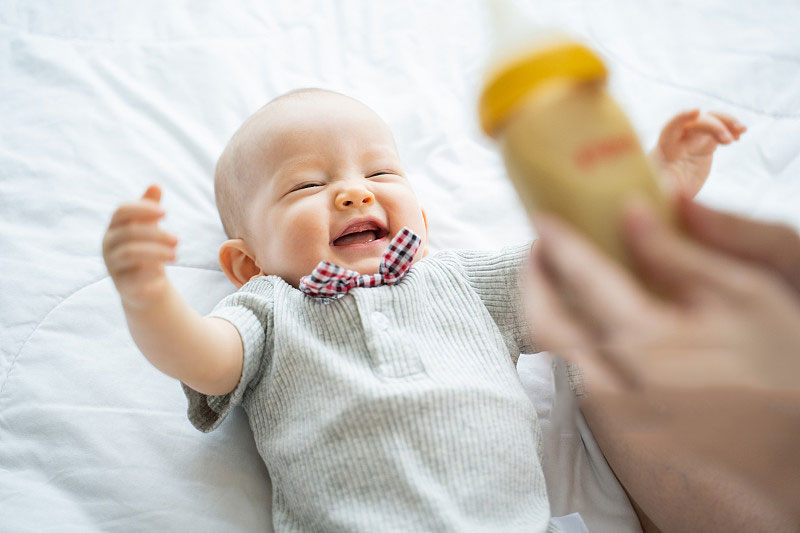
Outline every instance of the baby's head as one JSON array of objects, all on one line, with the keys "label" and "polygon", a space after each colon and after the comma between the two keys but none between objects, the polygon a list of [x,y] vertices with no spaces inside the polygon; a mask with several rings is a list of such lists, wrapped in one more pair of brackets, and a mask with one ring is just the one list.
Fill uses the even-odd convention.
[{"label": "baby's head", "polygon": [[427,249],[427,224],[425,216],[403,171],[391,130],[375,112],[357,100],[334,92],[318,89],[303,89],[285,94],[271,101],[248,118],[232,138],[220,157],[215,174],[215,193],[220,216],[229,239],[221,247],[219,255],[221,267],[232,282],[239,287],[255,276],[277,275],[295,287],[322,259],[364,274],[377,273],[381,258],[391,239],[406,225],[421,238],[422,244],[414,260],[422,259]]}]

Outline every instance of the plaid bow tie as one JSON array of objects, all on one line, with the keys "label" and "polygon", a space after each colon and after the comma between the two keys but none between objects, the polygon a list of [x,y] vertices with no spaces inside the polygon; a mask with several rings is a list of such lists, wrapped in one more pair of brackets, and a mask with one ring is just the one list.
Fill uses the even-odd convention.
[{"label": "plaid bow tie", "polygon": [[362,275],[355,271],[343,268],[327,261],[321,261],[311,274],[301,278],[299,286],[300,290],[312,297],[337,298],[343,296],[351,289],[357,287],[373,287],[383,284],[391,285],[399,282],[407,272],[420,245],[422,239],[405,226],[393,239],[384,254],[380,264],[378,273]]}]

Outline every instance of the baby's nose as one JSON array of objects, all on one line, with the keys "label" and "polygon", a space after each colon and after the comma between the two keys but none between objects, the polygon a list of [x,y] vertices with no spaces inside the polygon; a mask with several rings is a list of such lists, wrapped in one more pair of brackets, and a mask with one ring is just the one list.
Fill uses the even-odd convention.
[{"label": "baby's nose", "polygon": [[340,192],[335,199],[335,204],[338,209],[345,209],[353,207],[357,207],[368,206],[374,203],[375,199],[373,194],[369,191],[362,187],[351,187]]}]

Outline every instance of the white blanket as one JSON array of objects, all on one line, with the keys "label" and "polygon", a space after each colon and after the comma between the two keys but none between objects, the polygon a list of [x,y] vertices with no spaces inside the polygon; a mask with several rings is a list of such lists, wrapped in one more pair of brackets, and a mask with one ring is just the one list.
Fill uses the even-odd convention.
[{"label": "white blanket", "polygon": [[[117,297],[100,255],[100,240],[111,213],[120,202],[137,198],[152,181],[164,186],[165,227],[179,236],[178,261],[167,270],[181,292],[198,311],[205,312],[233,288],[217,268],[216,251],[224,236],[213,205],[212,174],[217,155],[243,119],[269,99],[294,87],[317,86],[343,91],[372,105],[392,127],[415,189],[428,212],[433,248],[496,247],[533,238],[493,145],[481,136],[476,122],[476,99],[488,46],[487,12],[480,2],[261,1],[199,2],[53,0],[36,2],[6,0],[0,3],[0,531],[172,530],[264,531],[270,524],[270,482],[242,412],[213,434],[196,433],[185,418],[185,400],[178,384],[149,366],[130,340]],[[773,0],[768,6],[746,1],[663,2],[568,0],[523,2],[544,21],[559,24],[587,40],[609,61],[613,87],[648,146],[652,145],[663,122],[678,110],[695,107],[732,113],[750,128],[737,145],[720,149],[701,199],[711,204],[800,226],[800,4],[792,0]],[[568,399],[553,401],[553,382],[546,354],[521,358],[520,373],[547,430],[544,454],[554,515],[580,512],[591,531],[637,530],[630,507],[580,421],[562,414],[571,410]]]}]

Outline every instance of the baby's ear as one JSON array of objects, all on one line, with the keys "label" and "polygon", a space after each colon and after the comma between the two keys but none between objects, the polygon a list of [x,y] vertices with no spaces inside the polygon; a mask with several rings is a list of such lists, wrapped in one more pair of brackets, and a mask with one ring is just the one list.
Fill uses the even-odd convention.
[{"label": "baby's ear", "polygon": [[231,239],[224,242],[221,246],[219,252],[219,261],[221,268],[231,282],[239,288],[249,281],[252,277],[262,275],[263,273],[256,263],[244,241],[241,239]]}]

